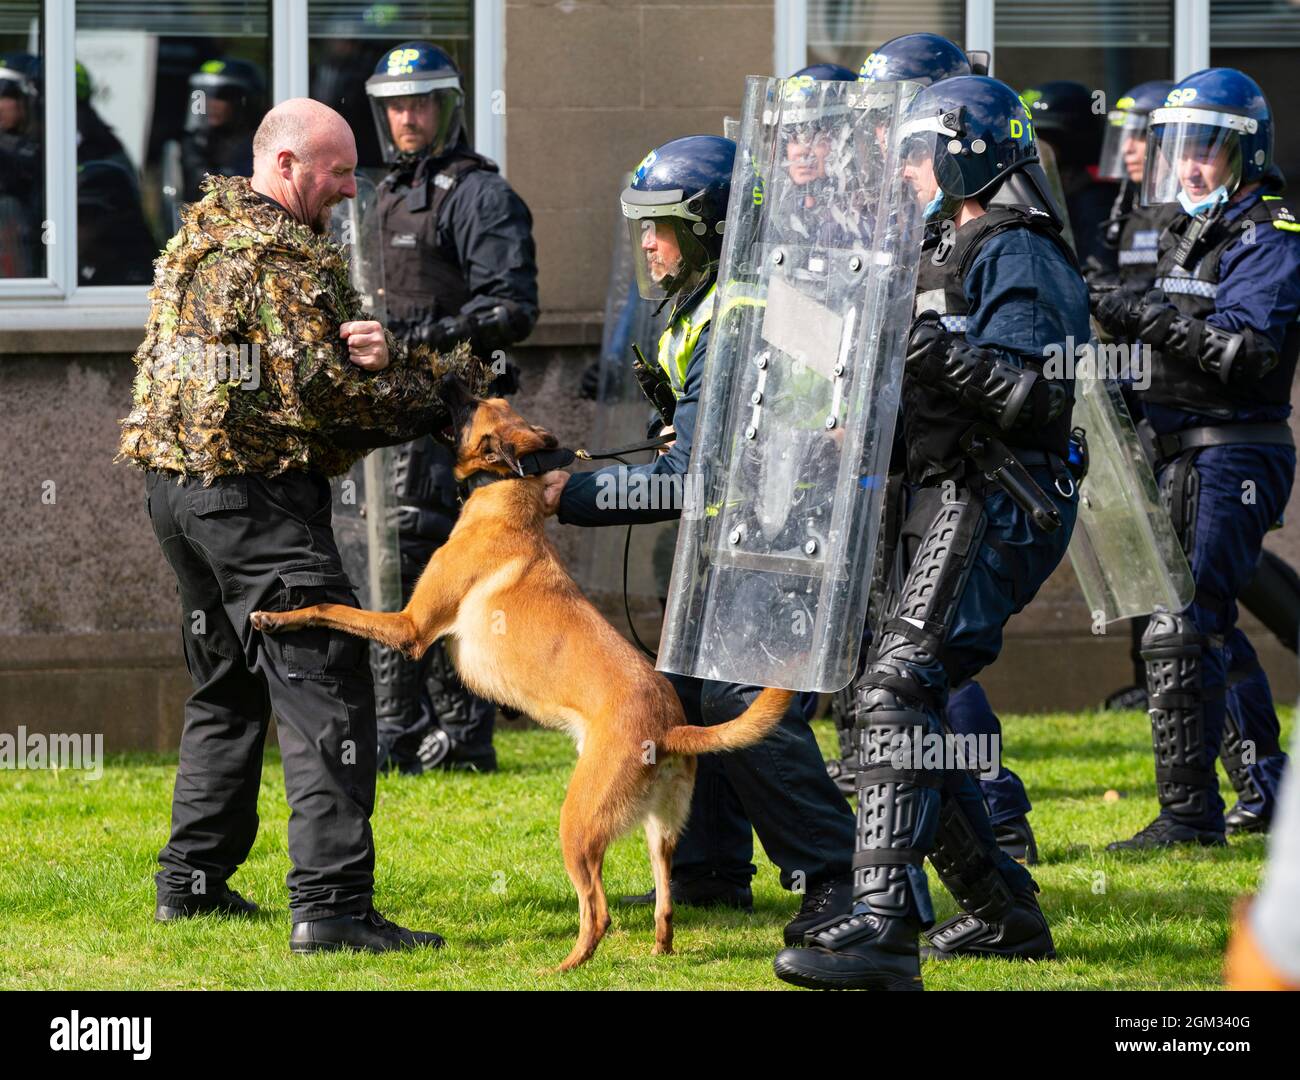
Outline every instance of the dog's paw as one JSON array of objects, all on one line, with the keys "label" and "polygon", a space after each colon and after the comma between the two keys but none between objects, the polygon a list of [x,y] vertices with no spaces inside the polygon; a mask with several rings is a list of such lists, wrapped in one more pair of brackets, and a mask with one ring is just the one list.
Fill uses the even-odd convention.
[{"label": "dog's paw", "polygon": [[251,625],[256,629],[265,632],[273,633],[280,629],[283,621],[276,612],[255,611],[250,616]]}]

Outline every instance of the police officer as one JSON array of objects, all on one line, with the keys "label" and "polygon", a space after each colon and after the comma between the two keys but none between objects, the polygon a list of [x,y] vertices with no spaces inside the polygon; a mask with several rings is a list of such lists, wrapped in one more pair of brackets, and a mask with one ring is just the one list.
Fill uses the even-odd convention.
[{"label": "police officer", "polygon": [[959,76],[934,83],[916,95],[902,129],[904,174],[928,220],[951,220],[955,229],[927,238],[904,377],[902,410],[910,504],[898,545],[898,574],[864,673],[855,682],[858,812],[853,913],[807,934],[806,947],[786,949],[774,961],[778,978],[814,988],[920,989],[919,932],[934,922],[923,863],[927,855],[964,912],[927,933],[935,954],[1050,958],[1054,945],[1029,872],[999,850],[978,787],[961,766],[925,767],[920,756],[898,761],[897,738],[941,746],[948,690],[998,658],[1005,622],[1028,603],[1065,554],[1078,503],[1067,460],[1073,385],[1068,372],[1052,377],[1041,365],[1049,351],[1088,337],[1087,291],[1072,253],[1060,235],[1027,110],[1012,88],[985,76]]},{"label": "police officer", "polygon": [[[500,350],[525,338],[538,317],[535,251],[529,210],[490,160],[470,149],[464,126],[463,92],[458,69],[444,50],[424,42],[406,42],[384,54],[366,85],[382,150],[391,169],[379,186],[388,310],[392,332],[407,342],[446,350],[464,341],[503,375]],[[376,646],[373,655],[382,767],[417,773],[440,767],[491,771],[497,766],[492,734],[496,707],[465,690],[441,643],[416,663]],[[397,500],[404,590],[409,594],[432,553],[448,538],[460,508],[451,452],[428,436],[392,450],[392,480]],[[510,388],[499,380],[497,393]]]},{"label": "police officer", "polygon": [[[1151,386],[1138,392],[1153,434],[1161,490],[1192,566],[1197,593],[1186,612],[1154,614],[1143,636],[1160,814],[1149,826],[1111,849],[1162,847],[1177,844],[1222,845],[1226,828],[1260,828],[1271,814],[1285,761],[1272,702],[1230,717],[1225,708],[1229,642],[1235,653],[1250,645],[1236,627],[1238,595],[1256,570],[1265,533],[1280,519],[1291,489],[1296,456],[1288,424],[1290,388],[1300,344],[1300,227],[1281,195],[1285,181],[1272,162],[1272,116],[1257,83],[1234,69],[1207,69],[1182,80],[1152,114],[1142,189],[1144,203],[1175,203],[1182,211],[1161,237],[1155,289],[1139,299],[1123,291],[1097,293],[1093,303],[1098,320],[1112,337],[1139,340],[1151,350]],[[1243,795],[1226,823],[1213,760],[1225,748]]]},{"label": "police officer", "polygon": [[[678,518],[680,504],[633,510],[625,501],[600,497],[613,477],[616,489],[629,490],[640,480],[686,475],[709,340],[730,313],[716,311],[717,275],[736,147],[730,139],[699,134],[674,140],[648,153],[621,199],[635,241],[638,287],[646,298],[671,298],[674,306],[659,344],[658,365],[671,389],[673,442],[654,462],[630,468],[616,467],[568,476],[557,511],[562,522],[584,526],[603,526]],[[753,831],[780,872],[784,888],[805,888],[800,911],[786,928],[786,941],[800,939],[806,927],[846,908],[853,816],[846,802],[827,775],[815,737],[796,700],[772,734],[751,749],[700,758],[689,825],[674,855],[672,889],[675,902],[749,907]],[[761,688],[670,676],[691,724],[717,724],[740,714]],[[650,490],[671,490],[669,485],[655,483]]]},{"label": "police officer", "polygon": [[0,278],[29,277],[41,273],[39,251],[43,198],[39,89],[40,60],[29,54],[15,53],[0,56]]},{"label": "police officer", "polygon": [[81,285],[139,285],[153,282],[153,261],[160,248],[145,221],[137,171],[119,138],[92,106],[93,86],[86,68],[78,61],[75,72],[77,133],[78,274]]},{"label": "police officer", "polygon": [[1094,111],[1092,94],[1081,83],[1065,80],[1047,82],[1024,92],[1024,99],[1031,109],[1038,137],[1053,149],[1058,167],[1076,251],[1081,262],[1093,260],[1112,270],[1116,264],[1114,250],[1105,244],[1104,227],[1117,192],[1114,181],[1100,179],[1095,175],[1102,147],[1104,120],[1102,114]]},{"label": "police officer", "polygon": [[185,201],[199,198],[199,185],[205,175],[236,176],[251,175],[253,154],[252,137],[265,109],[265,86],[262,74],[254,64],[238,58],[220,58],[207,61],[188,78],[192,102],[201,94],[202,109],[190,108],[181,142],[181,157]]},{"label": "police officer", "polygon": [[[1113,279],[1094,266],[1087,275],[1091,288],[1100,295],[1114,284],[1141,299],[1155,284],[1159,237],[1166,227],[1183,214],[1177,203],[1142,206],[1139,199],[1144,174],[1150,113],[1162,105],[1175,83],[1159,79],[1128,90],[1110,114],[1099,172],[1122,182],[1106,231],[1107,242],[1118,250],[1118,275]],[[1277,738],[1272,732],[1275,714],[1268,682],[1254,649],[1238,627],[1224,642],[1227,672],[1225,737],[1220,754],[1240,802],[1226,817],[1228,832],[1266,831],[1272,815],[1272,790],[1259,790],[1250,779],[1243,756],[1243,731],[1266,734],[1266,743]],[[1292,567],[1274,553],[1264,550],[1257,570],[1237,599],[1263,622],[1294,653],[1300,621],[1300,581]],[[1107,696],[1107,709],[1147,709],[1147,691],[1141,639],[1148,622],[1144,618],[1130,621],[1135,684]],[[1131,413],[1141,421],[1141,398],[1127,387],[1125,397]]]},{"label": "police officer", "polygon": [[[977,73],[970,57],[952,41],[932,33],[915,33],[893,38],[869,54],[862,64],[860,76],[866,82],[913,81],[927,86],[944,79]],[[1000,847],[1015,860],[1031,865],[1038,863],[1037,843],[1028,819],[1031,804],[1020,777],[999,760],[997,775],[980,778],[980,786]],[[973,679],[954,687],[948,702],[948,723],[957,733],[1001,738],[1001,725],[982,687]],[[840,742],[840,759],[827,764],[829,771],[846,794],[856,789],[852,763],[855,756],[853,690],[850,686],[833,697],[833,711]],[[896,447],[891,474],[887,532],[881,553],[887,560],[897,539],[896,532],[905,514],[907,492],[903,480],[903,449],[901,436]],[[938,249],[938,235],[944,223],[936,220],[927,226],[935,233],[929,255]]]}]

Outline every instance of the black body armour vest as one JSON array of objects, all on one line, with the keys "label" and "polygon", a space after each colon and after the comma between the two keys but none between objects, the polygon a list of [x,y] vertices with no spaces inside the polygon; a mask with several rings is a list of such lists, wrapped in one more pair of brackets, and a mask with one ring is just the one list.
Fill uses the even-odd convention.
[{"label": "black body armour vest", "polygon": [[[1180,246],[1198,220],[1181,213],[1161,237],[1156,288],[1163,290],[1171,303],[1185,316],[1203,320],[1215,311],[1222,259],[1229,247],[1243,239],[1250,221],[1255,229],[1270,229],[1276,216],[1289,214],[1279,200],[1261,201],[1232,222],[1215,221],[1186,253],[1180,254]],[[1242,408],[1289,404],[1291,386],[1300,350],[1300,327],[1292,325],[1286,333],[1278,366],[1261,381],[1237,387],[1227,386],[1193,362],[1164,356],[1156,347],[1151,349],[1152,377],[1150,388],[1143,393],[1144,399],[1201,413],[1227,415]]]},{"label": "black body armour vest", "polygon": [[[1028,228],[1052,238],[1073,267],[1078,262],[1047,215],[1011,207],[995,207],[980,217],[964,225],[946,242],[941,234],[930,229],[923,248],[913,315],[930,310],[940,313],[942,325],[952,333],[965,333],[970,306],[963,283],[982,246],[994,236],[1013,229]],[[905,373],[903,387],[903,420],[909,479],[919,483],[950,472],[965,460],[958,442],[968,429],[983,419],[969,406]],[[1007,446],[1049,451],[1064,458],[1068,453],[1071,412],[1067,409],[1058,419],[1041,428],[1010,431],[1001,436]],[[1041,371],[1041,360],[1030,356],[1024,361]]]},{"label": "black body armour vest", "polygon": [[1134,205],[1122,216],[1117,247],[1118,270],[1124,289],[1143,294],[1151,289],[1156,278],[1160,236],[1173,219],[1167,207]]},{"label": "black body armour vest", "polygon": [[415,166],[414,174],[400,169],[388,174],[378,187],[383,237],[384,272],[388,313],[391,318],[411,322],[430,314],[436,319],[458,314],[470,296],[455,249],[439,245],[438,228],[441,211],[450,193],[467,173],[481,169],[497,172],[496,164],[462,146],[436,159],[424,158]]}]

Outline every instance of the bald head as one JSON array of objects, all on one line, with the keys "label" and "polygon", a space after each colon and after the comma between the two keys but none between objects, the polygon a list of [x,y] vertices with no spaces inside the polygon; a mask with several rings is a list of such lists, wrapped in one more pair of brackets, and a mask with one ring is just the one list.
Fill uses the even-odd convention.
[{"label": "bald head", "polygon": [[353,176],[357,160],[354,136],[345,120],[332,108],[309,98],[296,98],[280,103],[265,115],[254,136],[253,147],[254,154],[253,189],[279,202],[298,219],[318,232],[323,232],[327,226],[330,208],[342,199],[354,197],[356,192]]}]

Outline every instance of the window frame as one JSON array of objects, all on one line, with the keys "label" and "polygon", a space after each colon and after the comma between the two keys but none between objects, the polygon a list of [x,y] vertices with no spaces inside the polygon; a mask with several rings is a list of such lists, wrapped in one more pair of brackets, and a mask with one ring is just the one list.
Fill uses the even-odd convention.
[{"label": "window frame", "polygon": [[[147,318],[149,286],[81,286],[77,280],[76,225],[75,0],[42,0],[44,47],[46,141],[44,151],[46,203],[42,230],[52,224],[54,243],[47,245],[46,275],[39,277],[0,279],[0,332],[74,329],[97,330],[139,329]],[[505,173],[505,113],[496,94],[505,87],[505,0],[473,0],[472,30],[476,72],[473,107],[477,150],[494,159]],[[308,55],[308,0],[270,0],[272,102],[307,95],[309,80]]]},{"label": "window frame", "polygon": [[[1167,0],[1173,6],[1175,79],[1179,79],[1210,65],[1210,0]],[[774,67],[778,73],[798,70],[807,65],[807,0],[775,0],[774,33]],[[993,56],[993,73],[996,77],[996,54],[994,36],[996,0],[966,0],[965,25],[967,48],[988,50]]]}]

